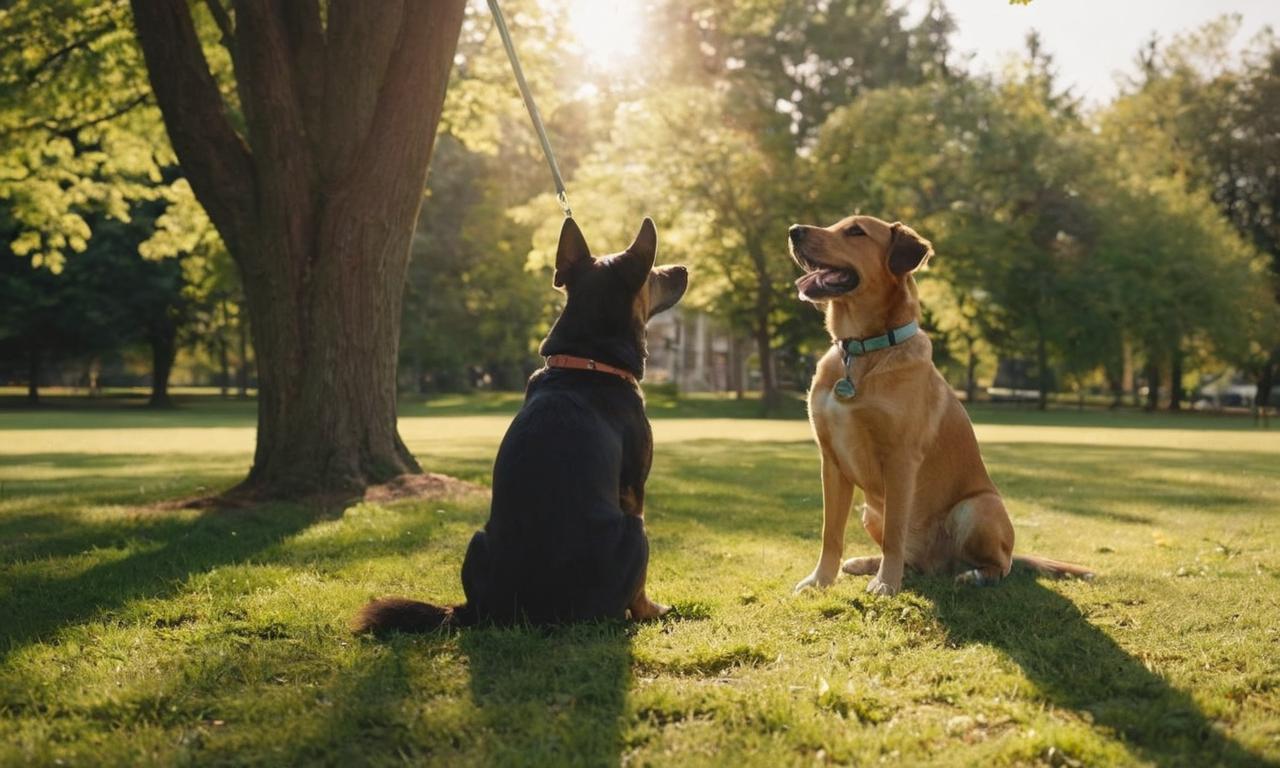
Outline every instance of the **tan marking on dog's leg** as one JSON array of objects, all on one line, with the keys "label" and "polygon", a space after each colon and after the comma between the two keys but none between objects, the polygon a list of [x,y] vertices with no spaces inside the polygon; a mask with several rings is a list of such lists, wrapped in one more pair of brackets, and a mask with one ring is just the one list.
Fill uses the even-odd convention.
[{"label": "tan marking on dog's leg", "polygon": [[635,596],[629,604],[627,609],[629,618],[634,621],[645,621],[659,618],[669,610],[669,606],[664,605],[654,602],[647,597],[645,590],[647,579],[647,565],[641,579],[640,584]]},{"label": "tan marking on dog's leg", "polygon": [[642,518],[644,517],[643,503],[643,499],[634,489],[629,486],[625,486],[620,489],[620,494],[619,501],[622,511],[626,514]]}]

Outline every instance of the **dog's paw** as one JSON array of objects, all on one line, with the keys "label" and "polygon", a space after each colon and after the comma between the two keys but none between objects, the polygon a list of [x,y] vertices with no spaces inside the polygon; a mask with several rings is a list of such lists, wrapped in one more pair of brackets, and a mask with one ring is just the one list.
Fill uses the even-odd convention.
[{"label": "dog's paw", "polygon": [[841,569],[844,573],[852,575],[872,575],[877,573],[880,566],[881,558],[879,557],[867,556],[869,557],[855,557],[844,561]]},{"label": "dog's paw", "polygon": [[980,570],[974,569],[958,574],[955,578],[955,583],[964,585],[980,587],[993,585],[997,581],[986,576]]},{"label": "dog's paw", "polygon": [[835,575],[827,576],[816,570],[805,578],[798,582],[792,593],[798,593],[813,588],[826,588],[835,582]]},{"label": "dog's paw", "polygon": [[901,584],[892,584],[882,580],[880,576],[876,575],[870,581],[867,586],[866,591],[870,594],[881,596],[892,596],[897,594],[901,589]]},{"label": "dog's paw", "polygon": [[628,610],[631,621],[651,621],[662,617],[672,609],[668,606],[646,599],[630,606]]}]

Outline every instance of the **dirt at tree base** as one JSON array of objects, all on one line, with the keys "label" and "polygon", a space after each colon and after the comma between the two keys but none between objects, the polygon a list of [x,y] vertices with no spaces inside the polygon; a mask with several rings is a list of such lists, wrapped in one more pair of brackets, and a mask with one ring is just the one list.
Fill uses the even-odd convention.
[{"label": "dirt at tree base", "polygon": [[[340,510],[358,501],[385,503],[406,500],[452,499],[475,493],[484,493],[489,490],[484,486],[437,473],[402,474],[384,483],[367,487],[361,497],[347,494],[320,494],[307,498],[293,500],[298,503],[316,504]],[[156,511],[170,511],[186,509],[230,511],[251,509],[273,501],[244,491],[242,485],[221,494],[206,494],[159,501],[144,505],[144,509]]]},{"label": "dirt at tree base", "polygon": [[433,499],[452,498],[488,490],[483,486],[438,473],[403,474],[385,483],[368,487],[365,491],[363,500],[369,502],[382,503],[408,499]]}]

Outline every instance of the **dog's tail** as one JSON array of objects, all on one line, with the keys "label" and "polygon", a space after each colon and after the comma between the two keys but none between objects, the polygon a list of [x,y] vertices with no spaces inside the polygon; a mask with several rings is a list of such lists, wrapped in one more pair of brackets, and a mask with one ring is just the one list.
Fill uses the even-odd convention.
[{"label": "dog's tail", "polygon": [[367,633],[382,634],[394,631],[409,633],[425,633],[440,630],[470,626],[476,623],[476,613],[469,604],[454,606],[441,606],[400,597],[390,597],[373,600],[363,607],[351,621],[351,629],[357,634]]},{"label": "dog's tail", "polygon": [[1088,581],[1093,579],[1095,574],[1088,567],[1032,555],[1015,555],[1012,560],[1016,563],[1030,568],[1041,575],[1054,578],[1078,578]]}]

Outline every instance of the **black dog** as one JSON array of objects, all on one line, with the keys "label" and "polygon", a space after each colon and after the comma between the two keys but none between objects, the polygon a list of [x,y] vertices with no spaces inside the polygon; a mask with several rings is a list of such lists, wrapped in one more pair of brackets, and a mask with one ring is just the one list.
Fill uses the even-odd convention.
[{"label": "black dog", "polygon": [[485,528],[472,538],[461,570],[466,604],[449,608],[400,598],[377,599],[366,606],[352,624],[357,631],[420,631],[485,622],[546,624],[595,619],[652,619],[666,610],[645,596],[648,544],[643,525],[644,488],[652,458],[652,437],[639,385],[646,359],[645,326],[651,316],[674,305],[687,289],[688,275],[684,266],[654,268],[657,236],[653,222],[646,218],[635,241],[625,252],[593,260],[582,234],[572,219],[564,221],[556,258],[554,285],[567,291],[567,305],[540,348],[548,363],[530,378],[523,406],[506,433],[495,461],[491,513]]}]

